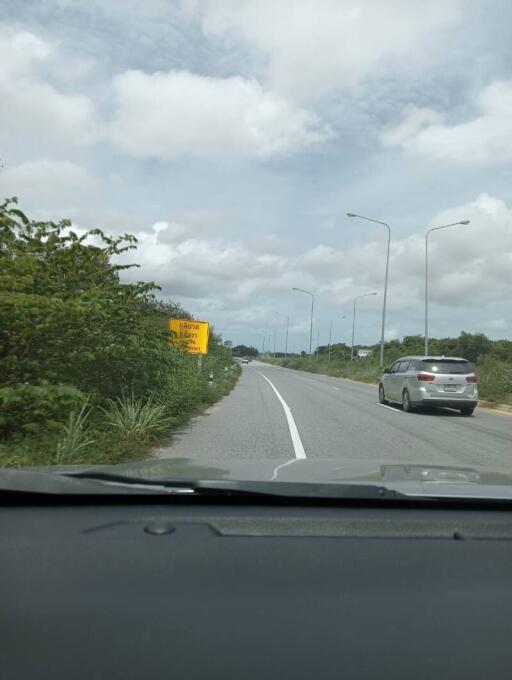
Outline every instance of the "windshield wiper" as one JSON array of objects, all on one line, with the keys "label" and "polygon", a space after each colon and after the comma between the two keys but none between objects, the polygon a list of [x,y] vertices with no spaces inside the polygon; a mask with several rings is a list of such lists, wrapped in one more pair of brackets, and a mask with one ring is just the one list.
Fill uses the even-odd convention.
[{"label": "windshield wiper", "polygon": [[357,500],[390,501],[405,498],[402,494],[381,484],[362,482],[347,482],[339,483],[256,481],[216,480],[193,480],[151,479],[131,476],[98,470],[63,472],[51,472],[39,470],[1,470],[0,475],[0,493],[4,495],[20,495],[73,496],[118,495],[184,496],[214,498],[232,498],[284,500]]},{"label": "windshield wiper", "polygon": [[79,472],[59,473],[61,476],[99,482],[109,486],[126,488],[127,491],[144,491],[188,495],[246,497],[247,496],[281,498],[379,500],[396,500],[405,496],[381,484],[372,484],[356,482],[340,483],[256,481],[216,480],[183,481],[173,480],[154,480],[100,471],[81,471]]},{"label": "windshield wiper", "polygon": [[374,483],[363,481],[322,482],[210,480],[169,479],[151,479],[91,469],[78,471],[52,472],[40,470],[0,470],[0,492],[3,496],[16,495],[38,495],[58,497],[75,496],[172,496],[219,499],[269,500],[269,502],[288,501],[326,501],[419,502],[423,504],[454,501],[465,502],[512,502],[512,487],[491,485],[478,485],[473,482],[433,483],[398,482]]}]

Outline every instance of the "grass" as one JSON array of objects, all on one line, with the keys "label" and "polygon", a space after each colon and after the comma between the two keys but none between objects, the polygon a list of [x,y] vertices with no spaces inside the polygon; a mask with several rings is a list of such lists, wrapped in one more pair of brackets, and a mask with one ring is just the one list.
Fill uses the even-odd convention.
[{"label": "grass", "polygon": [[88,419],[90,413],[87,402],[79,412],[72,412],[69,416],[68,422],[64,428],[63,436],[57,441],[54,462],[56,464],[66,464],[73,463],[81,458],[81,457],[95,441],[88,426]]},{"label": "grass", "polygon": [[479,394],[481,399],[491,402],[507,404],[512,406],[512,364],[486,357],[477,365],[477,373],[479,380]]},{"label": "grass", "polygon": [[178,409],[174,401],[166,400],[165,395],[152,395],[146,398],[125,395],[102,404],[85,404],[81,410],[70,414],[68,421],[61,432],[45,432],[37,436],[25,436],[0,442],[0,467],[11,467],[15,468],[64,464],[113,464],[130,462],[149,458],[153,448],[170,443],[173,430],[183,425],[192,417],[199,414],[231,391],[236,384],[241,371],[237,363],[225,374],[223,366],[212,369],[215,379],[212,385],[204,383],[196,396]]},{"label": "grass", "polygon": [[153,395],[146,399],[141,397],[137,398],[133,395],[128,396],[124,395],[109,402],[107,408],[102,408],[105,425],[121,440],[147,442],[154,438],[164,435],[170,428],[173,419],[166,411],[165,402],[158,403]]},{"label": "grass", "polygon": [[377,384],[383,371],[377,365],[367,361],[359,361],[355,362],[334,360],[328,362],[327,358],[319,357],[310,361],[309,358],[296,358],[271,360],[271,362],[289,368],[338,377],[356,380],[368,383]]}]

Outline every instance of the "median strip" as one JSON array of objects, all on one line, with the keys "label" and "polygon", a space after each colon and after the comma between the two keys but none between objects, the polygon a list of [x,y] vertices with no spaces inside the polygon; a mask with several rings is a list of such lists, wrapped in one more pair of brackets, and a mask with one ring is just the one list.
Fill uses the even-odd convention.
[{"label": "median strip", "polygon": [[281,404],[285,413],[295,455],[296,459],[306,459],[306,455],[298,430],[290,408],[272,382],[260,371],[258,372],[269,384],[275,393]]}]

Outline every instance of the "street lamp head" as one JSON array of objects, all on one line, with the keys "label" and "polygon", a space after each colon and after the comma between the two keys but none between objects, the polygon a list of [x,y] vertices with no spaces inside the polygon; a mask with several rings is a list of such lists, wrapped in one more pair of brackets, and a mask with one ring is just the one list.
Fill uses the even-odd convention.
[{"label": "street lamp head", "polygon": [[464,225],[468,225],[470,224],[470,220],[464,220],[459,223],[459,224]]},{"label": "street lamp head", "polygon": [[346,212],[347,217],[356,217],[358,216],[354,213],[347,212],[347,214]]}]

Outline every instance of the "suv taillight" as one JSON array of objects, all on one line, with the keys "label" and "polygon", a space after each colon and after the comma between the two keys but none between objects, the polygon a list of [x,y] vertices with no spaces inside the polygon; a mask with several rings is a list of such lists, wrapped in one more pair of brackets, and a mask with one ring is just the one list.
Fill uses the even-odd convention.
[{"label": "suv taillight", "polygon": [[417,380],[420,381],[429,382],[433,382],[435,378],[435,375],[423,373],[419,373],[418,375],[417,373]]},{"label": "suv taillight", "polygon": [[478,381],[478,380],[477,376],[467,376],[466,378],[466,382],[471,383],[477,383]]}]

